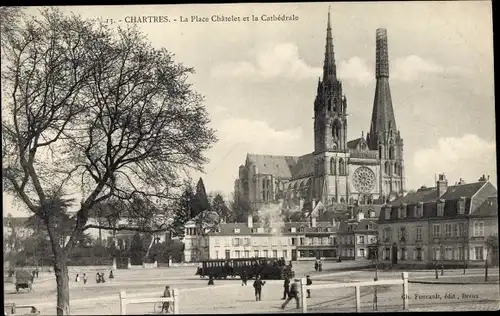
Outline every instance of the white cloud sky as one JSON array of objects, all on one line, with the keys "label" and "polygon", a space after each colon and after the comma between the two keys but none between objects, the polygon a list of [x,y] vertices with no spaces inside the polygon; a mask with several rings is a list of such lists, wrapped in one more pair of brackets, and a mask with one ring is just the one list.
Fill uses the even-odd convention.
[{"label": "white cloud sky", "polygon": [[[405,143],[407,187],[412,188],[434,184],[434,173],[446,172],[451,182],[461,177],[470,182],[476,180],[482,174],[496,175],[494,149],[495,119],[492,25],[491,3],[487,1],[379,2],[337,2],[331,4],[332,28],[337,69],[348,101],[348,141],[369,130],[375,88],[373,74],[375,70],[375,29],[382,27],[388,30],[392,98],[397,124]],[[74,12],[88,18],[103,17],[118,21],[132,15],[204,16],[210,18],[211,14],[243,16],[276,13],[299,16],[299,20],[282,22],[218,23],[143,23],[138,26],[156,47],[164,47],[175,54],[175,60],[195,69],[196,73],[190,77],[194,89],[206,96],[206,106],[221,141],[205,154],[211,159],[202,175],[208,191],[221,191],[229,195],[238,175],[238,166],[244,163],[247,152],[266,154],[300,155],[313,151],[313,104],[316,93],[317,78],[321,75],[323,65],[328,3],[289,3],[216,5],[100,6],[98,10],[91,6],[66,6],[64,12]],[[413,163],[418,156],[419,165]],[[32,12],[38,8],[29,7]]]},{"label": "white cloud sky", "polygon": [[418,149],[413,156],[413,165],[406,165],[409,170],[409,176],[414,179],[419,178],[433,178],[434,174],[445,173],[449,181],[454,183],[461,178],[469,182],[476,181],[482,174],[489,175],[496,187],[496,145],[495,141],[488,141],[473,134],[467,134],[460,137],[452,137],[440,138],[434,146],[427,148]]},{"label": "white cloud sky", "polygon": [[212,74],[216,77],[232,77],[250,79],[276,79],[282,77],[289,79],[296,80],[308,79],[317,77],[322,73],[322,68],[313,68],[300,59],[299,52],[297,45],[292,43],[279,43],[257,53],[254,61],[245,61],[222,63],[215,66],[212,70]]},{"label": "white cloud sky", "polygon": [[354,85],[366,85],[371,82],[375,79],[373,73],[365,60],[359,57],[355,56],[345,60],[340,61],[337,72],[338,72],[338,77],[344,82],[346,81]]}]

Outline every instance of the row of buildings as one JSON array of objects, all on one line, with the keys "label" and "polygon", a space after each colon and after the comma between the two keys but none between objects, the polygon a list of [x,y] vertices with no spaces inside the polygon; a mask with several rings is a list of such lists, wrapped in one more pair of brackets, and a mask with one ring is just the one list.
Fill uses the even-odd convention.
[{"label": "row of buildings", "polygon": [[[437,262],[447,265],[461,265],[466,261],[470,264],[483,263],[487,255],[487,241],[489,236],[498,236],[498,209],[496,189],[484,176],[475,183],[458,183],[449,187],[445,175],[440,175],[436,187],[428,188],[424,187],[400,197],[385,205],[349,206],[332,209],[327,207],[319,201],[314,204],[306,222],[294,222],[284,223],[276,227],[253,222],[253,217],[249,215],[247,223],[219,224],[216,230],[205,234],[197,234],[194,222],[187,223],[186,229],[184,257],[186,261],[197,261],[209,259],[223,259],[261,257],[282,257],[288,260],[312,260],[319,258],[326,260],[362,260],[373,259],[377,250],[380,262],[391,264],[433,264]],[[498,263],[498,249],[491,249],[489,261]]]}]

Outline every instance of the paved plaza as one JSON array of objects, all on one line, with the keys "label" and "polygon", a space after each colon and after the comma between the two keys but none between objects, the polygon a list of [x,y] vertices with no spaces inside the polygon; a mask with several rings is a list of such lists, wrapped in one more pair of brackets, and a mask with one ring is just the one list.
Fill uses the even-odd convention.
[{"label": "paved plaza", "polygon": [[[184,314],[213,313],[268,313],[301,312],[295,309],[294,302],[290,302],[284,312],[280,308],[283,290],[282,281],[267,281],[262,293],[262,301],[256,302],[253,293],[252,281],[243,287],[239,279],[216,280],[214,286],[207,286],[207,280],[194,275],[195,267],[169,268],[122,270],[115,271],[116,278],[112,280],[106,279],[106,284],[95,284],[95,271],[85,271],[89,276],[89,281],[86,285],[74,282],[74,275],[70,275],[71,312],[75,315],[99,314],[104,315],[119,314],[120,309],[118,293],[123,290],[131,297],[161,297],[165,284],[180,290],[180,312]],[[409,283],[410,311],[453,310],[494,310],[499,308],[499,284],[443,285]],[[43,315],[55,314],[56,293],[54,276],[44,274],[34,283],[34,291],[15,294],[12,284],[4,283],[5,303],[13,302],[19,305],[35,305]],[[309,312],[355,312],[354,287],[341,289],[313,289],[312,298],[308,300]],[[310,264],[300,264],[295,267],[298,278],[310,273],[315,284],[342,282],[368,281],[373,279],[374,271],[332,271],[326,264],[323,273],[314,272]],[[401,285],[378,287],[378,311],[382,312],[402,310]],[[361,288],[361,311],[372,312],[373,288]],[[128,314],[154,313],[154,303],[127,305]],[[465,278],[460,270],[446,270],[444,276],[440,276],[439,282],[449,282],[458,283]],[[411,281],[435,281],[433,271],[416,271],[409,273]],[[467,282],[481,282],[484,278],[482,269],[467,270]],[[379,273],[379,279],[392,279],[401,277],[401,271]],[[498,274],[495,270],[490,279],[498,282]],[[415,293],[422,297],[415,299]]]}]

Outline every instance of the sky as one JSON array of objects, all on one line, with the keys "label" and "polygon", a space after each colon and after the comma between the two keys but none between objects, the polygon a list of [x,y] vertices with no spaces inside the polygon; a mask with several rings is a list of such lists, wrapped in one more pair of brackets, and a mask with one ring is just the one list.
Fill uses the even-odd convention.
[{"label": "sky", "polygon": [[[436,174],[445,173],[451,185],[462,178],[467,182],[474,182],[483,174],[490,175],[490,179],[496,187],[496,155],[492,24],[491,2],[487,1],[444,2],[375,2],[331,3],[331,22],[338,76],[342,82],[348,105],[348,141],[369,131],[375,88],[375,33],[377,28],[386,28],[388,35],[391,91],[397,126],[404,140],[404,154],[407,189],[416,189],[423,185],[433,186]],[[205,96],[205,104],[219,140],[206,154],[210,160],[203,173],[192,173],[194,180],[203,177],[207,192],[220,192],[229,197],[232,193],[239,166],[245,163],[247,153],[283,155],[303,155],[313,151],[313,105],[318,79],[321,75],[324,57],[328,3],[155,5],[145,6],[75,6],[61,7],[64,12],[80,14],[83,18],[102,18],[124,26],[134,17],[145,16],[168,16],[169,23],[140,23],[140,28],[156,47],[164,47],[175,54],[175,60],[197,70],[190,80],[195,90]],[[240,17],[240,22],[191,22],[191,16],[211,19],[212,15]],[[252,21],[251,16],[294,15],[297,19],[286,21]],[[4,200],[4,213],[20,214],[7,196]],[[32,6],[27,12],[37,14],[37,8]],[[187,18],[190,22],[180,22],[181,17]],[[251,21],[242,21],[248,15]]]}]

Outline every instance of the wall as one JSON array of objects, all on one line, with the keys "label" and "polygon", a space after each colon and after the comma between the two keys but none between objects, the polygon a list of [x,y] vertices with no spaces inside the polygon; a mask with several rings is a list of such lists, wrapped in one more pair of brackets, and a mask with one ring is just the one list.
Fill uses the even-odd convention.
[{"label": "wall", "polygon": [[[217,259],[217,254],[220,259],[225,258],[225,251],[230,250],[231,258],[236,258],[236,251],[240,251],[240,258],[244,258],[246,250],[250,258],[255,256],[254,250],[259,250],[259,256],[264,256],[264,250],[268,250],[268,255],[269,257],[273,256],[273,250],[278,250],[277,257],[283,257],[283,250],[285,250],[288,261],[291,257],[291,251],[296,247],[291,245],[291,236],[264,236],[236,235],[234,236],[210,236],[209,243],[209,259]],[[234,238],[240,238],[240,246],[234,246],[233,241]],[[249,243],[246,247],[244,243],[247,237]],[[276,244],[274,246],[272,241],[275,240]],[[264,244],[267,240],[267,245]]]}]

